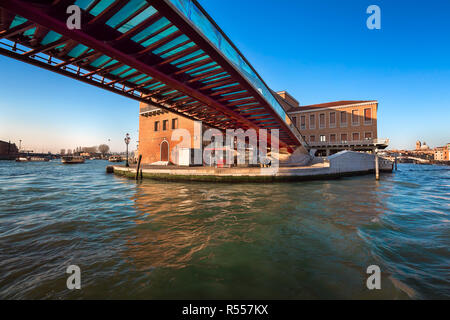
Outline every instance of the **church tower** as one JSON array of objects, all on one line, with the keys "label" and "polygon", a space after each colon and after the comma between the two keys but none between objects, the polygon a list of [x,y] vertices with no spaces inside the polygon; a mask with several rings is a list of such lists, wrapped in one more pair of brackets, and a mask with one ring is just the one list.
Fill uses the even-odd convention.
[{"label": "church tower", "polygon": [[421,148],[421,143],[422,142],[418,141],[416,143],[416,150],[420,150]]}]

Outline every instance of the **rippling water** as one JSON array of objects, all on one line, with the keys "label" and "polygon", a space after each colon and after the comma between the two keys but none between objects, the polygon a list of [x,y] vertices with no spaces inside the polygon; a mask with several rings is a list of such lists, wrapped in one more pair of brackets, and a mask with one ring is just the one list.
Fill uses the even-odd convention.
[{"label": "rippling water", "polygon": [[[136,182],[104,174],[107,163],[102,161],[88,161],[82,165],[65,166],[58,162],[42,163],[19,163],[2,161],[0,168],[0,298],[21,299],[135,298],[140,299],[266,298],[271,299],[333,298],[358,299],[450,298],[450,167],[409,165],[401,165],[395,174],[383,175],[380,183],[370,176],[327,181],[271,184],[227,184]],[[374,263],[382,269],[382,290],[369,291],[366,287],[366,268]],[[82,274],[82,290],[69,291],[66,287],[66,267],[72,264],[80,266]]]}]

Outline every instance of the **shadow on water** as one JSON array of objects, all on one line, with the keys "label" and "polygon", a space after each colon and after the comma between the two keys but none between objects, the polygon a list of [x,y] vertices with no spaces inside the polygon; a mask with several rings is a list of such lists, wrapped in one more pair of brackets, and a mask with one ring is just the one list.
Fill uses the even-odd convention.
[{"label": "shadow on water", "polygon": [[[227,184],[136,182],[104,174],[104,161],[94,161],[71,169],[53,164],[31,167],[17,167],[0,163],[0,179],[1,199],[5,206],[0,215],[0,268],[3,276],[0,280],[0,298],[136,298],[141,299],[164,298],[272,298],[300,299],[304,298],[387,299],[449,297],[448,277],[449,211],[448,169],[423,173],[418,166],[400,165],[397,174],[387,175],[379,182],[368,176],[328,181],[274,184]],[[65,268],[70,264],[78,264],[82,271],[82,291],[67,291]],[[366,287],[366,268],[373,264],[380,265],[382,272],[382,291],[369,291]]]}]

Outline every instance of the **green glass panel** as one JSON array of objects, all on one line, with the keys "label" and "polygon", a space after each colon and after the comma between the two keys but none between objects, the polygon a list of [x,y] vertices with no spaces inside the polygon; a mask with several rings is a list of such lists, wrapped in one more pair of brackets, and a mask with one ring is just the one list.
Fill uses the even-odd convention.
[{"label": "green glass panel", "polygon": [[119,61],[115,60],[113,60],[111,61],[102,67],[103,68],[105,68],[111,66]]},{"label": "green glass panel", "polygon": [[123,33],[124,33],[128,31],[141,23],[145,20],[150,17],[155,13],[158,12],[153,7],[149,7],[128,22],[117,30]]},{"label": "green glass panel", "polygon": [[178,92],[177,90],[174,90],[170,91],[161,95],[165,96]]},{"label": "green glass panel", "polygon": [[146,76],[145,74],[142,74],[138,75],[128,80],[129,81],[135,83],[135,81],[136,81],[143,78],[143,77],[147,77]]},{"label": "green glass panel", "polygon": [[161,82],[157,82],[157,83],[146,86],[143,88],[149,89],[160,84],[161,84]]},{"label": "green glass panel", "polygon": [[142,46],[147,47],[156,42],[170,35],[178,30],[179,29],[174,26],[172,26],[172,27],[147,40],[142,43],[141,42]]},{"label": "green glass panel", "polygon": [[13,20],[9,28],[10,28],[10,29],[22,24],[26,22],[27,21],[28,21],[27,19],[20,16],[16,15]]},{"label": "green glass panel", "polygon": [[[219,68],[221,67],[217,65],[213,66],[209,67],[211,68],[204,69],[197,72],[195,70],[191,70],[186,73],[188,73],[193,76],[198,75],[200,75]],[[196,68],[197,70],[200,68]]]},{"label": "green glass panel", "polygon": [[105,55],[102,56],[93,61],[90,65],[94,67],[98,67],[110,59],[111,58]]},{"label": "green glass panel", "polygon": [[101,0],[95,7],[91,9],[89,13],[95,16],[96,16],[102,12],[113,3],[116,1],[112,0]]},{"label": "green glass panel", "polygon": [[[200,54],[205,53],[201,50],[194,51],[195,52],[185,56],[172,62],[171,64],[175,65],[182,62],[186,60],[194,57]],[[192,63],[195,61],[200,61],[200,60],[208,58],[207,56],[199,58],[198,58],[180,65],[177,67],[183,67]]]},{"label": "green glass panel", "polygon": [[73,48],[68,54],[71,57],[77,57],[79,56],[89,48],[81,44],[79,44]]},{"label": "green glass panel", "polygon": [[75,3],[75,5],[79,6],[81,9],[85,10],[96,0],[77,0]]},{"label": "green glass panel", "polygon": [[167,58],[182,51],[194,46],[196,44],[192,42],[189,43],[178,48],[174,50],[170,51],[160,57],[164,58]]},{"label": "green glass panel", "polygon": [[132,69],[120,75],[121,78],[123,78],[137,71],[136,69]]},{"label": "green glass panel", "polygon": [[152,77],[148,76],[140,80],[135,82],[137,85],[138,83],[138,85],[150,80],[153,79]]},{"label": "green glass panel", "polygon": [[152,87],[151,90],[156,90],[161,88],[165,86],[165,84],[161,84],[155,87]]},{"label": "green glass panel", "polygon": [[127,18],[133,14],[137,11],[148,2],[144,0],[131,0],[121,9],[112,17],[108,20],[106,24],[114,28]]},{"label": "green glass panel", "polygon": [[138,42],[142,41],[144,39],[154,33],[171,23],[164,17],[161,18],[154,23],[133,37],[132,38],[133,41]]},{"label": "green glass panel", "polygon": [[53,31],[51,31],[47,33],[47,34],[41,42],[42,45],[46,45],[50,43],[54,42],[58,40],[62,37],[62,35]]},{"label": "green glass panel", "polygon": [[157,49],[158,50],[153,51],[154,54],[158,54],[180,44],[190,39],[185,35],[182,35],[173,40]]},{"label": "green glass panel", "polygon": [[30,36],[34,35],[35,31],[36,31],[36,27],[34,27],[34,28],[26,30],[24,33],[25,36]]},{"label": "green glass panel", "polygon": [[116,75],[130,68],[130,67],[125,65],[123,66],[122,66],[110,72],[111,74]]}]

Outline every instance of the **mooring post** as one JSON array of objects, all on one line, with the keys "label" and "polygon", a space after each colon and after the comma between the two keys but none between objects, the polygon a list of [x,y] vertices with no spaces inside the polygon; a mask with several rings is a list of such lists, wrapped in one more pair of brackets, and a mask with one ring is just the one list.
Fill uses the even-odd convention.
[{"label": "mooring post", "polygon": [[142,154],[140,154],[139,157],[136,170],[135,180],[137,181],[139,176],[139,172],[142,158]]},{"label": "mooring post", "polygon": [[395,158],[395,163],[394,161],[395,165],[395,171],[397,171],[397,166],[398,160],[396,155]]},{"label": "mooring post", "polygon": [[140,179],[143,180],[143,171],[141,167],[140,172]]},{"label": "mooring post", "polygon": [[375,170],[376,180],[379,180],[380,176],[379,178],[379,159],[377,151],[377,149],[375,149]]}]

